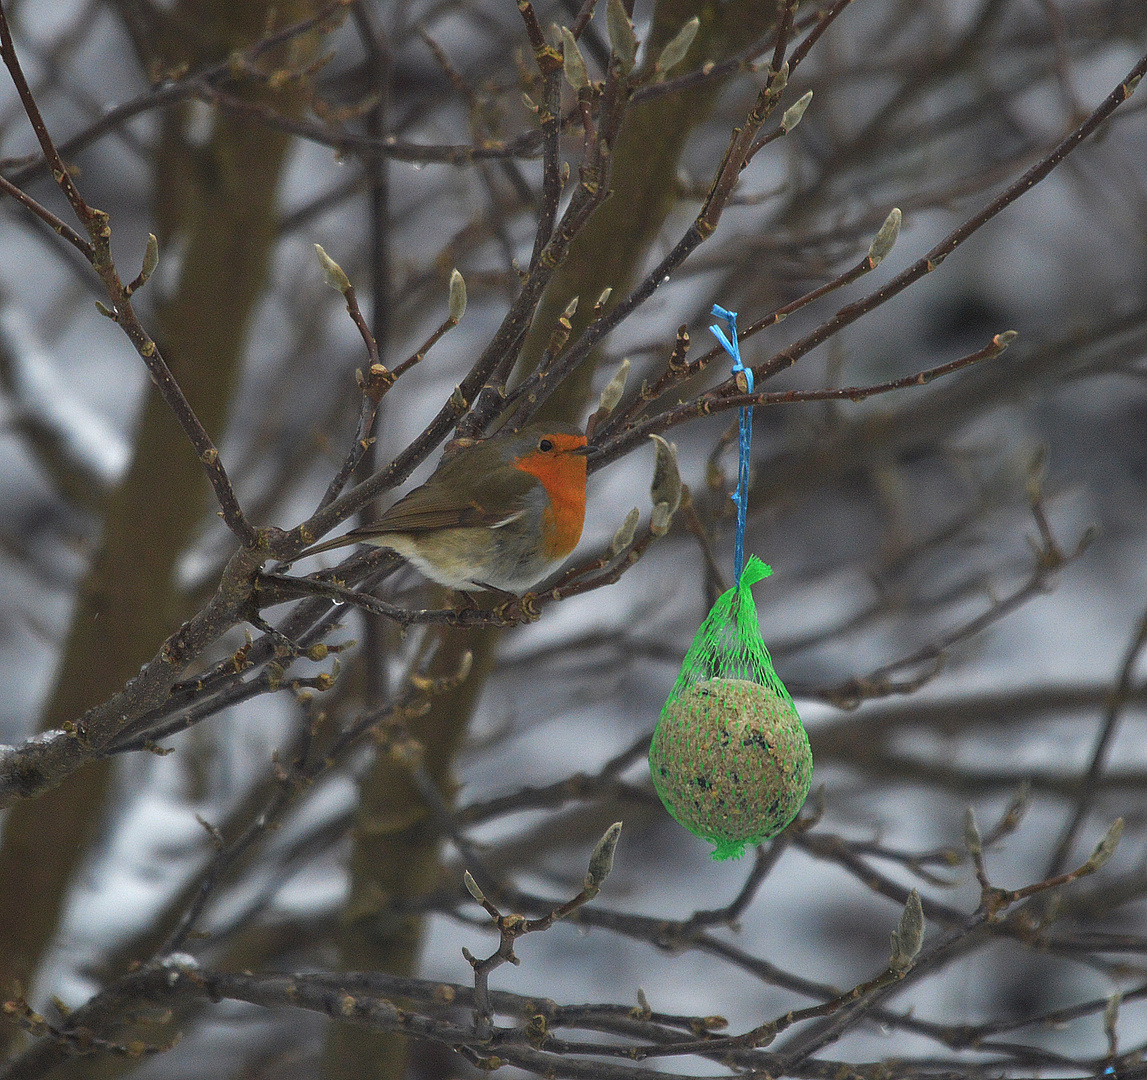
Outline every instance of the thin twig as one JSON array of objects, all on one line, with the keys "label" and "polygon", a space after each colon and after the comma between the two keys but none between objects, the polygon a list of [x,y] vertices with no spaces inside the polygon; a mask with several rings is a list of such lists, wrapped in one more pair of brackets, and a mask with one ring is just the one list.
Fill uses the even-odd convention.
[{"label": "thin twig", "polygon": [[0,189],[15,199],[46,223],[59,235],[70,243],[90,262],[94,256],[94,251],[91,245],[52,212],[33,199],[22,190],[0,175]]},{"label": "thin twig", "polygon": [[[836,314],[799,340],[753,368],[755,380],[760,383],[795,364],[797,360],[844,328],[883,304],[938,267],[943,260],[984,225],[1044,179],[1128,99],[1147,69],[1147,55],[1144,55],[1087,119],[990,203],[951,232],[925,255],[882,287],[867,296],[840,309]],[[666,430],[656,418],[615,437],[591,458],[591,467],[600,467],[628,452],[652,431]],[[655,272],[664,276],[678,265],[699,241],[689,243],[692,230]],[[615,315],[633,301],[641,302],[657,288],[651,276],[610,314]],[[729,379],[708,394],[713,397],[736,397],[738,393],[734,380]],[[580,359],[581,345],[568,353],[570,360]],[[602,323],[611,322],[609,315]]]},{"label": "thin twig", "polygon": [[1097,782],[1106,765],[1108,751],[1117,731],[1121,717],[1130,699],[1136,665],[1147,643],[1147,609],[1141,617],[1125,651],[1114,690],[1111,695],[1087,768],[1081,781],[1072,814],[1063,831],[1044,875],[1049,877],[1059,873],[1067,863],[1076,838],[1085,818],[1093,806],[1097,795]]},{"label": "thin twig", "polygon": [[224,521],[246,547],[254,547],[260,539],[258,532],[246,519],[213,442],[187,400],[154,341],[142,326],[130,302],[130,292],[121,281],[111,254],[109,216],[104,212],[90,207],[83,198],[59,155],[29,88],[18,60],[6,16],[0,6],[0,55],[8,68],[24,108],[55,179],[89,235],[92,251],[84,253],[104,284],[112,304],[110,311],[145,363],[154,383],[188,437],[215,493]]}]

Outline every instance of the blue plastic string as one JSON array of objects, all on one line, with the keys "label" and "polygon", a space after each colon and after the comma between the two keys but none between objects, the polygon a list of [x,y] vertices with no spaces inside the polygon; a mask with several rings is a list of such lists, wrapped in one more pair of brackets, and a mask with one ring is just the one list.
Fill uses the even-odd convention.
[{"label": "blue plastic string", "polygon": [[[749,465],[752,430],[752,412],[750,407],[741,407],[739,414],[739,463],[737,488],[731,497],[737,507],[734,561],[734,581],[739,583],[744,563],[744,540],[746,527],[749,477]],[[736,324],[737,314],[714,303],[711,315],[726,322],[729,329],[728,336],[718,324],[711,325],[710,329],[733,360],[732,371],[734,376],[743,371],[749,394],[753,392],[754,382],[752,369],[744,367],[740,354]]]}]

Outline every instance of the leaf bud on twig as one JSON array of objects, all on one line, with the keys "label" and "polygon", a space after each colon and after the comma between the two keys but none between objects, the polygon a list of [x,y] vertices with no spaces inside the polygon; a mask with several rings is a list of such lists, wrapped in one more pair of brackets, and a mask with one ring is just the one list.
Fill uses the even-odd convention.
[{"label": "leaf bud on twig", "polygon": [[1103,866],[1113,855],[1122,835],[1124,826],[1123,818],[1121,817],[1115,820],[1097,846],[1085,865],[1088,872],[1093,872]]},{"label": "leaf bud on twig", "polygon": [[562,351],[569,339],[572,329],[572,320],[576,313],[579,303],[579,296],[574,296],[562,313],[547,345],[547,352],[556,355]]},{"label": "leaf bud on twig", "polygon": [[575,91],[580,91],[591,86],[586,65],[572,32],[567,27],[561,27],[560,31],[563,53],[563,70],[566,80]]},{"label": "leaf bud on twig", "polygon": [[1031,803],[1031,782],[1025,779],[1020,785],[1005,811],[997,831],[1009,833],[1015,830],[1022,821]]},{"label": "leaf bud on twig", "polygon": [[597,844],[590,858],[584,886],[588,890],[597,891],[613,868],[614,855],[622,827],[622,822],[615,822],[606,831]]},{"label": "leaf bud on twig", "polygon": [[917,890],[913,888],[910,892],[896,930],[891,933],[891,944],[892,948],[889,966],[893,971],[905,971],[910,967],[918,954],[922,945],[925,923],[921,901]]},{"label": "leaf bud on twig", "polygon": [[677,464],[675,446],[659,435],[654,434],[649,436],[655,445],[655,469],[650,491],[652,501],[655,507],[666,504],[669,520],[675,514],[681,504],[682,486]]},{"label": "leaf bud on twig", "polygon": [[133,295],[135,291],[143,286],[149,279],[158,265],[159,255],[158,240],[154,234],[149,233],[141,268],[139,275],[125,287],[125,291],[128,296]]},{"label": "leaf bud on twig", "polygon": [[893,208],[888,215],[872,241],[868,253],[868,258],[874,266],[878,265],[891,251],[897,241],[902,221],[902,211],[898,208]]},{"label": "leaf bud on twig", "polygon": [[640,515],[639,508],[635,507],[630,510],[622,524],[615,533],[609,546],[610,556],[616,556],[632,543]]},{"label": "leaf bud on twig", "polygon": [[964,843],[967,851],[974,859],[982,855],[982,839],[973,808],[969,807],[965,809],[964,820]]},{"label": "leaf bud on twig", "polygon": [[327,283],[331,287],[345,296],[351,287],[351,282],[337,262],[330,258],[321,245],[316,243],[314,246]]},{"label": "leaf bud on twig", "polygon": [[460,322],[465,313],[467,305],[467,290],[463,276],[456,267],[451,274],[449,282],[449,316],[455,323]]},{"label": "leaf bud on twig", "polygon": [[792,131],[800,122],[807,108],[813,97],[813,91],[809,90],[794,104],[784,111],[782,116],[781,129],[786,134]]},{"label": "leaf bud on twig", "polygon": [[621,0],[608,0],[607,9],[607,29],[612,54],[617,57],[622,73],[627,75],[633,70],[636,60],[637,41],[633,26]]},{"label": "leaf bud on twig", "polygon": [[700,22],[698,16],[694,15],[683,25],[681,29],[663,48],[656,62],[655,67],[658,72],[665,72],[670,70],[684,59],[698,31]]},{"label": "leaf bud on twig", "polygon": [[470,894],[477,902],[481,903],[485,901],[485,897],[483,892],[468,870],[464,872],[464,883],[467,890]]},{"label": "leaf bud on twig", "polygon": [[603,418],[611,414],[619,402],[624,392],[628,374],[631,364],[627,357],[621,363],[617,371],[603,390],[599,400],[598,413]]}]

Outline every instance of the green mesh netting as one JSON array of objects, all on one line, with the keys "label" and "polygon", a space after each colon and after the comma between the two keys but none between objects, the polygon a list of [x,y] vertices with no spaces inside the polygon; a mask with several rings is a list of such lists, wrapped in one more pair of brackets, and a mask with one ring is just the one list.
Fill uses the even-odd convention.
[{"label": "green mesh netting", "polygon": [[771,574],[771,569],[755,556],[750,556],[737,585],[720,596],[696,634],[655,729],[649,756],[653,784],[668,812],[687,830],[715,844],[714,860],[740,857],[745,849],[777,834],[795,817],[807,797],[812,775],[812,757],[808,739],[788,690],[776,674],[760,632],[751,586]]}]

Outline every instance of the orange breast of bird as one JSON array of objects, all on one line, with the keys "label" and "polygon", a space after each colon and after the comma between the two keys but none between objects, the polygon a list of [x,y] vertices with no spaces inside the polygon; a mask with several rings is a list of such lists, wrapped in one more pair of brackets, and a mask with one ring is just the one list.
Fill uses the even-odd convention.
[{"label": "orange breast of bird", "polygon": [[549,503],[543,514],[543,542],[546,555],[555,561],[564,558],[576,547],[583,529],[586,503],[586,457],[582,454],[568,452],[586,446],[585,436],[556,433],[548,436],[558,453],[544,454],[535,450],[513,460],[516,467],[537,477],[548,495]]}]

